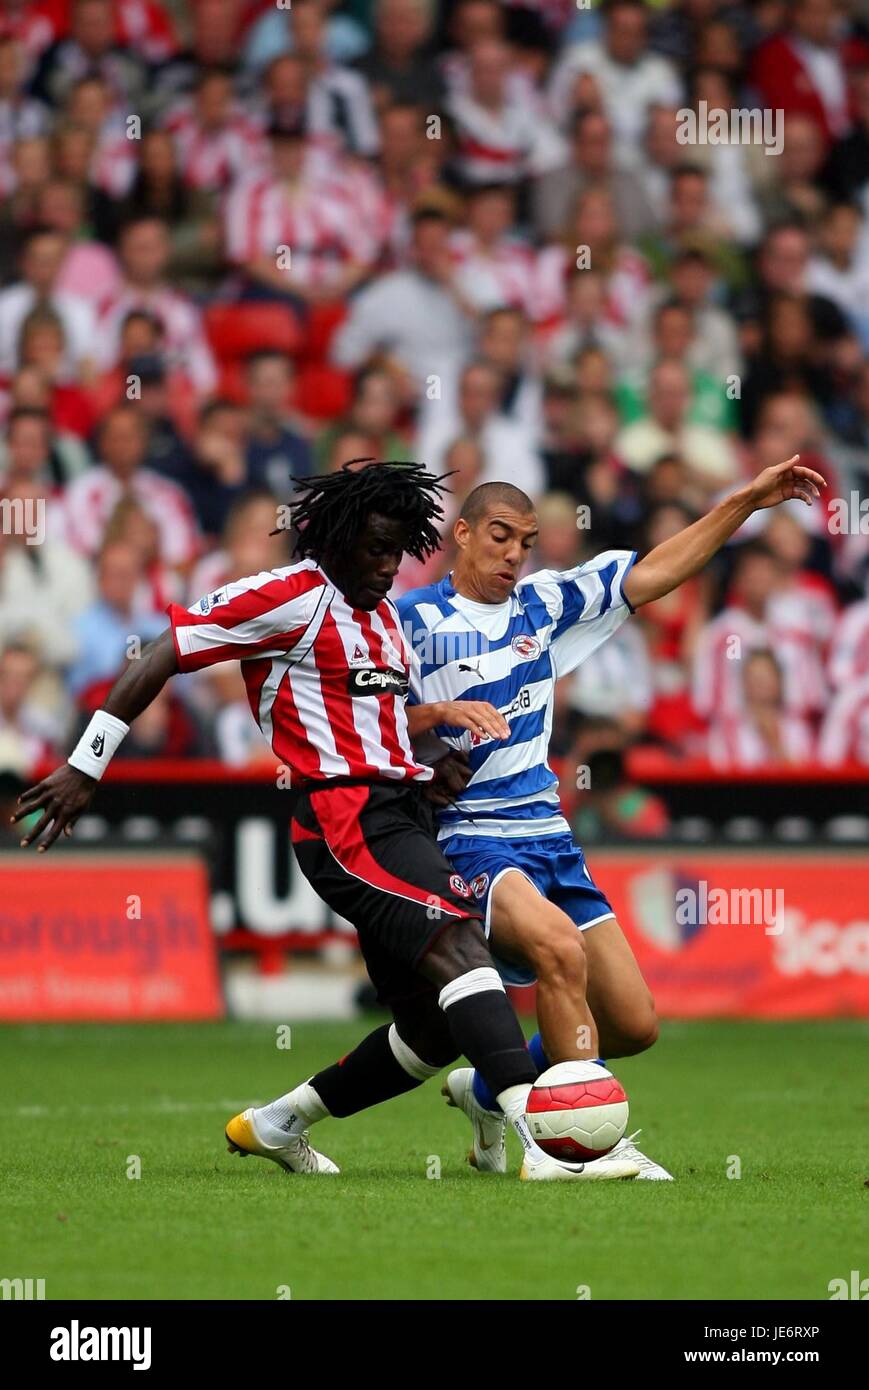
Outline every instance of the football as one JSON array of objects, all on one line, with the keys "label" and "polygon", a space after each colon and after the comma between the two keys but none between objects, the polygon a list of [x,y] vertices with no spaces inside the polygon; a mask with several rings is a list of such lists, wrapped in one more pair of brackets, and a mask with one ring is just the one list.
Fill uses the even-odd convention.
[{"label": "football", "polygon": [[606,1069],[591,1061],[557,1063],[540,1075],[531,1088],[526,1109],[526,1118],[532,1136],[544,1153],[566,1162],[582,1162],[598,1158],[611,1151],[625,1133],[629,1111],[628,1101],[621,1083]]}]

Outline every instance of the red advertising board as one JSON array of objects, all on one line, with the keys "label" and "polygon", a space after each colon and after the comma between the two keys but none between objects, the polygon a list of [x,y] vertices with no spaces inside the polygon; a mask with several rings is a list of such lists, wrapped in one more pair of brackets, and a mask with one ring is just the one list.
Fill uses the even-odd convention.
[{"label": "red advertising board", "polygon": [[217,968],[215,940],[209,923],[207,874],[201,860],[189,854],[125,854],[67,853],[52,858],[34,855],[0,858],[0,1020],[136,1020],[217,1018],[224,1012]]},{"label": "red advertising board", "polygon": [[589,851],[590,871],[615,908],[663,1017],[737,1016],[778,1018],[848,1016],[869,1016],[869,863],[865,854],[807,850],[790,854],[773,851],[695,849],[624,850],[602,849]]}]

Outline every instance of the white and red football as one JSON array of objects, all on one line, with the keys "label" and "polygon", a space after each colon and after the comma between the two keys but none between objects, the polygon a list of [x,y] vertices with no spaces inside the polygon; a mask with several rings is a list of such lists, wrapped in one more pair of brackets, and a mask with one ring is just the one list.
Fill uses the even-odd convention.
[{"label": "white and red football", "polygon": [[612,1150],[626,1132],[629,1110],[628,1101],[621,1083],[604,1067],[589,1061],[557,1063],[540,1075],[531,1088],[526,1107],[526,1119],[532,1136],[541,1149],[550,1156],[566,1162],[582,1162],[599,1158]]}]

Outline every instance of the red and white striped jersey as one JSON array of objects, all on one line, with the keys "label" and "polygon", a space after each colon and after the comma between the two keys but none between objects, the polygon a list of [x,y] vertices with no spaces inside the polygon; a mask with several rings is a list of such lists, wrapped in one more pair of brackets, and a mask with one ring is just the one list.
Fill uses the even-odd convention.
[{"label": "red and white striped jersey", "polygon": [[[758,727],[746,713],[724,717],[713,722],[709,731],[707,747],[709,759],[715,766],[724,769],[758,769],[778,761],[772,754]],[[808,721],[799,716],[782,713],[778,722],[782,755],[785,763],[793,765],[809,763],[814,753],[812,732]]]},{"label": "red and white striped jersey", "polygon": [[290,277],[312,286],[330,286],[353,261],[374,262],[379,251],[376,229],[360,225],[357,205],[351,192],[334,179],[306,175],[291,198],[284,184],[270,176],[241,181],[226,198],[224,230],[227,258],[239,265],[266,256],[273,261],[278,247],[291,248]]},{"label": "red and white striped jersey", "polygon": [[842,688],[832,702],[822,724],[819,741],[819,754],[821,762],[829,766],[838,766],[851,760],[869,767],[869,675],[862,678]]},{"label": "red and white striped jersey", "polygon": [[[654,287],[654,280],[648,263],[640,252],[629,246],[620,246],[615,254],[612,265],[605,273],[605,298],[601,317],[603,325],[626,332],[643,322],[648,314]],[[535,319],[542,321],[552,318],[566,321],[569,285],[576,268],[578,251],[554,242],[540,249],[537,258],[535,294],[537,305]]]},{"label": "red and white striped jersey", "polygon": [[841,615],[834,635],[829,665],[830,680],[835,689],[841,689],[852,681],[869,676],[869,598],[849,606]]},{"label": "red and white striped jersey", "polygon": [[560,134],[538,105],[517,100],[511,92],[497,112],[484,108],[469,94],[458,93],[448,98],[446,108],[454,126],[456,147],[455,158],[460,173],[471,183],[496,182],[516,182],[525,177],[543,174],[569,162],[569,150]]},{"label": "red and white striped jersey", "polygon": [[351,607],[312,558],[295,564],[238,580],[201,599],[188,610],[174,604],[168,607],[180,672],[192,672],[226,660],[240,660],[251,711],[277,759],[288,768],[292,785],[349,776],[378,780],[429,781],[433,771],[415,760],[408,735],[405,702],[414,656],[403,634],[395,606],[387,599],[370,612]]},{"label": "red and white striped jersey", "polygon": [[237,103],[233,105],[226,125],[220,130],[209,130],[202,127],[192,98],[184,98],[167,113],[163,125],[172,137],[180,170],[187,185],[196,189],[223,190],[267,163],[267,150],[260,130]]},{"label": "red and white striped jersey", "polygon": [[62,499],[64,538],[73,548],[86,555],[95,556],[100,549],[107,524],[119,502],[126,496],[132,496],[155,522],[159,535],[161,563],[170,567],[185,567],[196,558],[200,547],[197,523],[187,496],[176,484],[147,468],[140,468],[123,484],[106,466],[96,465],[87,469],[68,485]]},{"label": "red and white striped jersey", "polygon": [[466,229],[459,229],[451,233],[448,242],[450,257],[456,269],[456,279],[465,296],[479,309],[487,310],[504,305],[521,308],[531,319],[538,319],[536,254],[531,247],[513,237],[503,237],[488,251],[480,247],[473,233]]},{"label": "red and white striped jersey", "polygon": [[216,389],[218,378],[216,363],[207,340],[199,308],[191,298],[167,285],[158,285],[148,289],[128,283],[123,283],[102,302],[99,323],[99,358],[104,370],[110,370],[118,365],[123,323],[129,313],[137,309],[152,314],[162,326],[165,344],[164,353],[167,366],[187,375],[200,395],[207,395]]},{"label": "red and white striped jersey", "polygon": [[695,649],[692,702],[697,713],[704,719],[740,714],[744,706],[743,681],[743,659],[749,652],[762,648],[770,649],[779,661],[783,678],[785,707],[790,715],[813,715],[824,708],[828,694],[824,670],[824,648],[812,625],[813,611],[792,592],[773,595],[767,607],[765,622],[759,623],[742,608],[727,607],[702,629]]},{"label": "red and white striped jersey", "polygon": [[116,0],[114,8],[117,39],[120,44],[130,48],[150,64],[163,63],[178,52],[179,44],[173,20],[162,5],[152,0]]},{"label": "red and white striped jersey", "polygon": [[128,137],[122,118],[110,118],[100,133],[92,159],[89,172],[89,182],[113,198],[122,198],[129,192],[135,179],[137,168],[137,151],[136,142]]}]

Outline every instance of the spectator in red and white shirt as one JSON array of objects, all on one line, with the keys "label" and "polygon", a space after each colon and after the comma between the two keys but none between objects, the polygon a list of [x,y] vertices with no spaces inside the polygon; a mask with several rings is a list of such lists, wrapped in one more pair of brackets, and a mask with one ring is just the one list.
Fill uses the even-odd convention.
[{"label": "spectator in red and white shirt", "polygon": [[171,244],[167,224],[158,217],[144,217],[127,224],[119,237],[118,254],[124,279],[120,287],[103,306],[98,326],[103,367],[109,370],[118,359],[122,323],[132,310],[143,310],[153,315],[163,327],[165,360],[168,368],[183,368],[199,393],[206,395],[214,390],[217,379],[216,366],[204,332],[200,312],[192,299],[170,286],[166,279],[166,271],[171,252]]},{"label": "spectator in red and white shirt", "polygon": [[134,496],[157,524],[160,532],[160,552],[162,561],[169,566],[187,566],[195,559],[199,546],[198,532],[189,502],[184,492],[173,483],[142,466],[147,440],[145,419],[132,403],[115,406],[105,418],[99,432],[99,458],[103,461],[79,477],[68,487],[64,507],[67,540],[80,552],[93,556],[100,550],[107,524],[122,496]]},{"label": "spectator in red and white shirt", "polygon": [[836,691],[843,691],[853,684],[869,677],[869,598],[850,606],[840,616],[833,638],[829,666],[829,680]]},{"label": "spectator in red and white shirt", "polygon": [[535,291],[536,254],[530,246],[511,234],[516,218],[515,194],[508,184],[493,184],[477,187],[469,195],[466,225],[452,232],[449,239],[450,254],[456,269],[456,280],[466,298],[480,310],[489,310],[502,305],[521,308],[531,318],[537,318],[537,297]]},{"label": "spectator in red and white shirt", "polygon": [[114,11],[117,37],[119,44],[132,50],[149,64],[165,63],[177,53],[179,45],[174,23],[165,7],[156,0],[115,0]]},{"label": "spectator in red and white shirt", "polygon": [[741,665],[743,681],[743,708],[736,713],[713,720],[708,739],[709,760],[717,767],[733,769],[752,769],[779,764],[800,764],[812,761],[813,741],[810,724],[803,718],[784,709],[782,672],[778,661],[770,649],[760,648],[747,655]]},{"label": "spectator in red and white shirt", "polygon": [[793,662],[801,667],[805,709],[820,710],[826,702],[828,693],[826,675],[827,659],[837,622],[838,602],[834,587],[826,577],[810,566],[812,538],[802,523],[802,516],[809,510],[803,507],[797,512],[785,506],[772,515],[763,531],[763,538],[781,565],[781,585],[770,602],[769,618],[779,642],[794,650]]},{"label": "spectator in red and white shirt", "polygon": [[822,763],[828,766],[840,766],[847,762],[856,762],[869,767],[869,675],[859,679],[842,687],[827,710],[821,729],[819,740],[819,756]]},{"label": "spectator in red and white shirt", "polygon": [[[123,47],[128,47],[150,64],[162,63],[174,55],[179,45],[173,22],[163,5],[156,0],[115,0],[113,7],[115,41]],[[30,59],[36,58],[53,43],[69,34],[74,0],[4,0],[3,14],[0,18],[0,35],[13,35],[22,42]]]},{"label": "spectator in red and white shirt", "polygon": [[569,283],[576,271],[593,269],[603,274],[606,282],[605,322],[614,328],[636,330],[646,319],[653,294],[653,279],[648,263],[640,253],[622,240],[612,195],[605,185],[592,185],[583,191],[574,208],[570,227],[560,239],[544,247],[538,255],[535,317],[538,321],[561,318],[566,314]]},{"label": "spectator in red and white shirt", "polygon": [[[701,718],[708,719],[737,716],[745,706],[742,664],[749,653],[758,649],[777,649],[768,621],[768,606],[781,578],[778,563],[768,548],[760,542],[750,542],[742,547],[736,561],[730,600],[723,610],[702,629],[695,648],[692,698],[695,711]],[[795,672],[796,682],[789,682],[787,669],[785,679],[788,707],[799,706],[799,672]]]},{"label": "spectator in red and white shirt", "polygon": [[336,178],[322,172],[322,160],[305,139],[306,125],[302,112],[288,113],[269,130],[270,168],[266,174],[246,180],[231,191],[225,206],[225,241],[227,258],[241,268],[262,298],[264,290],[279,299],[290,295],[308,303],[343,297],[364,278],[380,251],[377,228],[360,225],[352,194]]},{"label": "spectator in red and white shirt", "polygon": [[183,98],[168,111],[163,124],[173,138],[177,165],[187,185],[195,189],[224,190],[242,177],[250,175],[267,158],[261,134],[254,121],[233,97],[232,81],[228,73],[218,68],[204,70],[198,75],[194,96]]},{"label": "spectator in red and white shirt", "polygon": [[469,56],[469,90],[456,92],[447,98],[445,108],[453,123],[456,136],[456,162],[462,178],[469,183],[516,182],[528,176],[542,174],[565,163],[569,153],[567,145],[546,114],[541,100],[535,101],[509,83],[511,51],[499,41],[486,41],[476,45]]},{"label": "spectator in red and white shirt", "polygon": [[0,12],[0,38],[14,38],[21,45],[30,65],[65,31],[67,20],[66,11],[68,7],[67,0],[4,0],[3,8]]}]

